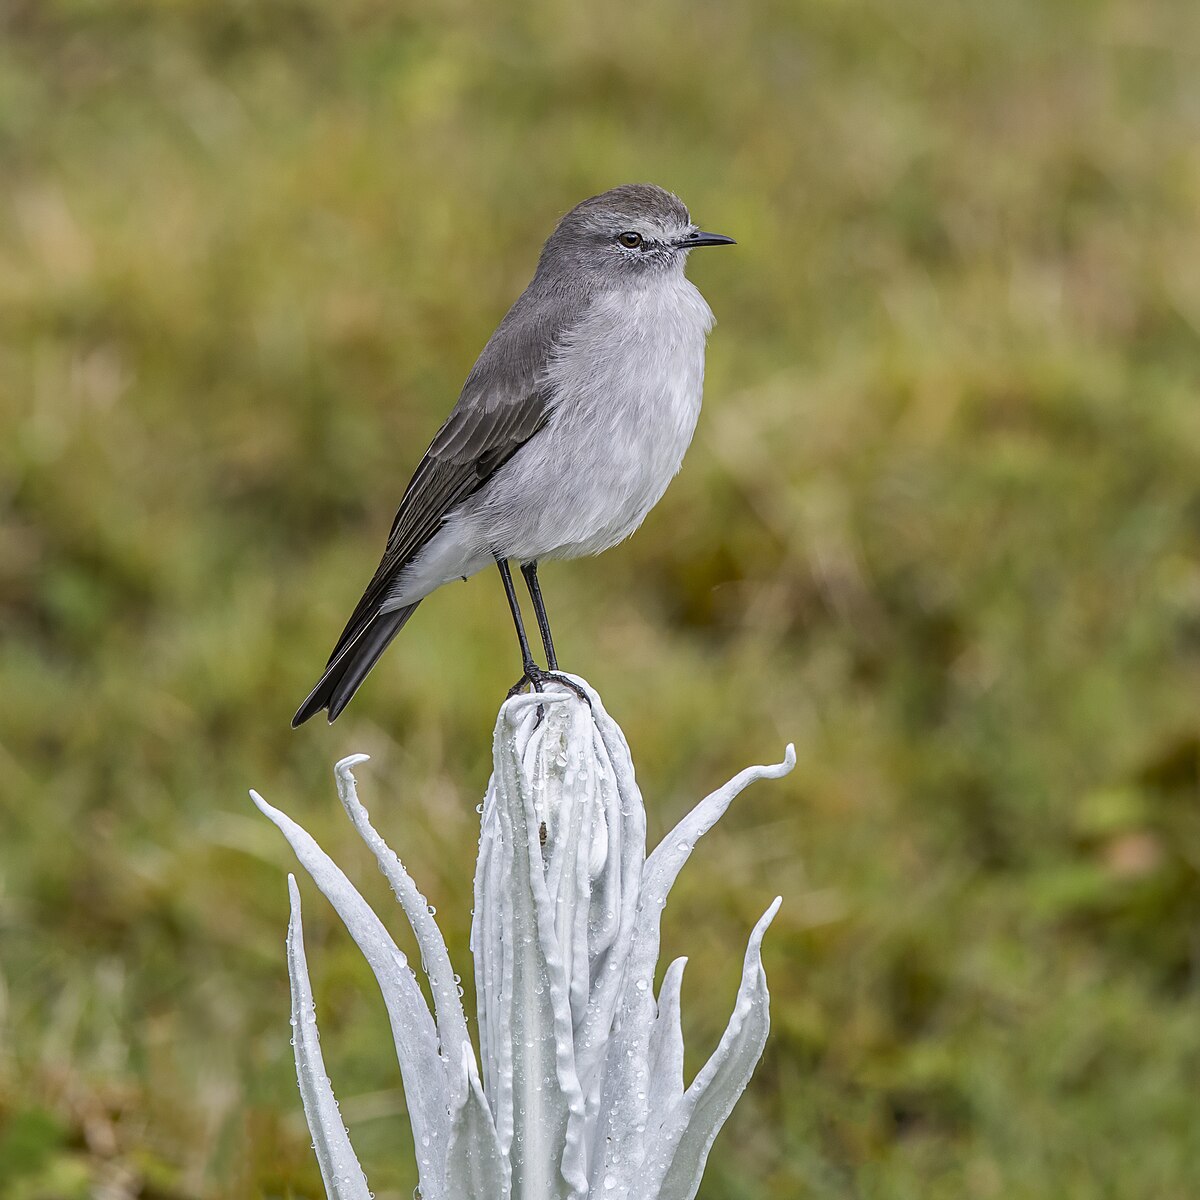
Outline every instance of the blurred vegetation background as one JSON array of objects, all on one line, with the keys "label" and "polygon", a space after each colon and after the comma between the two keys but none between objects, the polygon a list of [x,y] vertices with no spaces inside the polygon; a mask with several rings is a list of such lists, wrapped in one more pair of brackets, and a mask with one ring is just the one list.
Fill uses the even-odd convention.
[{"label": "blurred vegetation background", "polygon": [[[293,1079],[283,945],[289,853],[245,798],[251,785],[304,822],[386,912],[391,899],[333,798],[332,761],[364,749],[363,797],[438,909],[459,963],[466,963],[470,875],[494,711],[518,668],[499,581],[488,573],[427,602],[337,726],[287,727],[374,564],[403,486],[489,332],[530,276],[541,241],[565,208],[619,181],[655,180],[741,244],[690,267],[717,314],[701,428],[682,474],[637,537],[600,561],[549,566],[543,573],[564,663],[591,678],[630,737],[657,838],[702,792],[795,739],[801,765],[788,781],[750,791],[698,852],[667,913],[666,951],[691,955],[683,1001],[693,1071],[716,1042],[733,998],[747,927],[777,891],[787,900],[766,947],[775,1025],[764,1063],[711,1158],[704,1198],[1193,1198],[1200,1193],[1200,221],[1200,7],[1192,0],[805,0],[394,4],[375,0],[8,0],[0,5],[0,754],[0,1198],[315,1198],[321,1190]],[[416,1180],[382,1006],[351,942],[310,889],[306,923],[328,1064],[377,1195],[407,1198]]]}]

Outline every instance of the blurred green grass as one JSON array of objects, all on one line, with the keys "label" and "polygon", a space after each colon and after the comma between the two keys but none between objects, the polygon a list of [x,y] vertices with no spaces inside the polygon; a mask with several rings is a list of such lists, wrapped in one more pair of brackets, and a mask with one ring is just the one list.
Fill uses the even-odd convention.
[{"label": "blurred green grass", "polygon": [[[491,721],[515,664],[498,582],[484,575],[427,603],[337,727],[286,728],[374,562],[399,492],[489,331],[529,277],[542,237],[575,200],[624,180],[659,181],[741,245],[691,267],[721,322],[710,343],[707,408],[684,472],[636,538],[604,559],[544,571],[565,663],[590,677],[631,738],[656,837],[706,789],[795,739],[801,764],[789,781],[749,792],[698,853],[667,913],[667,951],[691,955],[684,1000],[692,1069],[720,1035],[748,925],[777,891],[787,900],[766,947],[775,1022],[767,1057],[710,1162],[704,1200],[1193,1197],[1200,1193],[1200,721],[1200,9],[1190,0],[696,2],[394,5],[368,0],[10,0],[0,10],[0,613],[0,1198],[318,1196],[290,1064],[283,952],[287,852],[244,799],[250,785],[303,820],[384,909],[389,898],[333,801],[331,761],[367,749],[363,795],[437,908],[464,963],[477,803],[486,779]],[[414,1183],[384,1019],[363,966],[324,905],[309,903],[306,921],[328,1062],[377,1195],[408,1196]]]}]

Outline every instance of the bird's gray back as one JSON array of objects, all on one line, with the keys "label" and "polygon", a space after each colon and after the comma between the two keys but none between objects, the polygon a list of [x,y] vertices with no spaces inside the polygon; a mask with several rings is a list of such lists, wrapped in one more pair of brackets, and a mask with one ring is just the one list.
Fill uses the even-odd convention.
[{"label": "bird's gray back", "polygon": [[440,530],[445,518],[480,488],[546,423],[554,403],[554,390],[547,382],[547,368],[556,347],[587,311],[592,298],[586,280],[572,280],[539,268],[537,274],[497,327],[469,374],[455,406],[435,436],[408,485],[393,522],[382,559],[331,655],[331,662],[387,602],[399,574]]},{"label": "bird's gray back", "polygon": [[545,417],[554,398],[546,392],[546,370],[555,347],[584,314],[590,302],[591,290],[584,281],[555,278],[538,273],[492,334],[468,376],[457,403],[430,446],[428,453],[444,461],[475,460],[481,454],[499,449],[497,432],[532,433]]}]

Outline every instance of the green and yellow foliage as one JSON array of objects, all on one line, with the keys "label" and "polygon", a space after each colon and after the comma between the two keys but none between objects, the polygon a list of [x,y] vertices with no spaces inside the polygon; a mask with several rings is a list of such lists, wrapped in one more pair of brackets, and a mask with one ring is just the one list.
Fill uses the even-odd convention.
[{"label": "green and yellow foliage", "polygon": [[[706,1053],[726,1019],[746,928],[777,891],[786,901],[765,948],[775,1022],[765,1061],[711,1159],[704,1200],[1141,1200],[1190,1200],[1200,1192],[1200,12],[1195,0],[618,0],[604,5],[484,0],[10,0],[0,6],[0,990],[0,1197],[4,1199],[317,1197],[320,1187],[292,1076],[283,950],[288,850],[245,799],[252,784],[303,821],[384,910],[390,898],[333,798],[332,760],[365,749],[364,799],[427,893],[465,965],[470,877],[494,711],[518,668],[498,580],[488,573],[427,602],[337,726],[287,727],[375,562],[401,490],[487,335],[529,277],[542,237],[575,200],[619,182],[650,179],[681,193],[698,219],[741,243],[690,268],[717,313],[702,426],[683,473],[637,537],[606,557],[543,570],[564,665],[589,677],[631,739],[656,838],[706,789],[795,739],[801,766],[787,782],[747,793],[699,853],[667,915],[667,939],[693,954],[683,990],[689,1047]],[[377,1195],[407,1197],[414,1182],[385,1020],[365,967],[326,905],[309,903],[306,922],[327,1060]]]}]

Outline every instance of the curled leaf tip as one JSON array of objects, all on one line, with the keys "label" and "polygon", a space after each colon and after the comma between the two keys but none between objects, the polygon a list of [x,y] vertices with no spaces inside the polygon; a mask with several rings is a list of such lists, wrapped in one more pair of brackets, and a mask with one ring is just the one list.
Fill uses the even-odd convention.
[{"label": "curled leaf tip", "polygon": [[370,760],[370,755],[365,753],[356,753],[343,758],[335,764],[335,775],[342,780],[352,776],[353,767]]},{"label": "curled leaf tip", "polygon": [[797,761],[794,743],[789,742],[786,746],[783,761],[758,768],[762,778],[778,779],[788,774],[794,769]]}]

